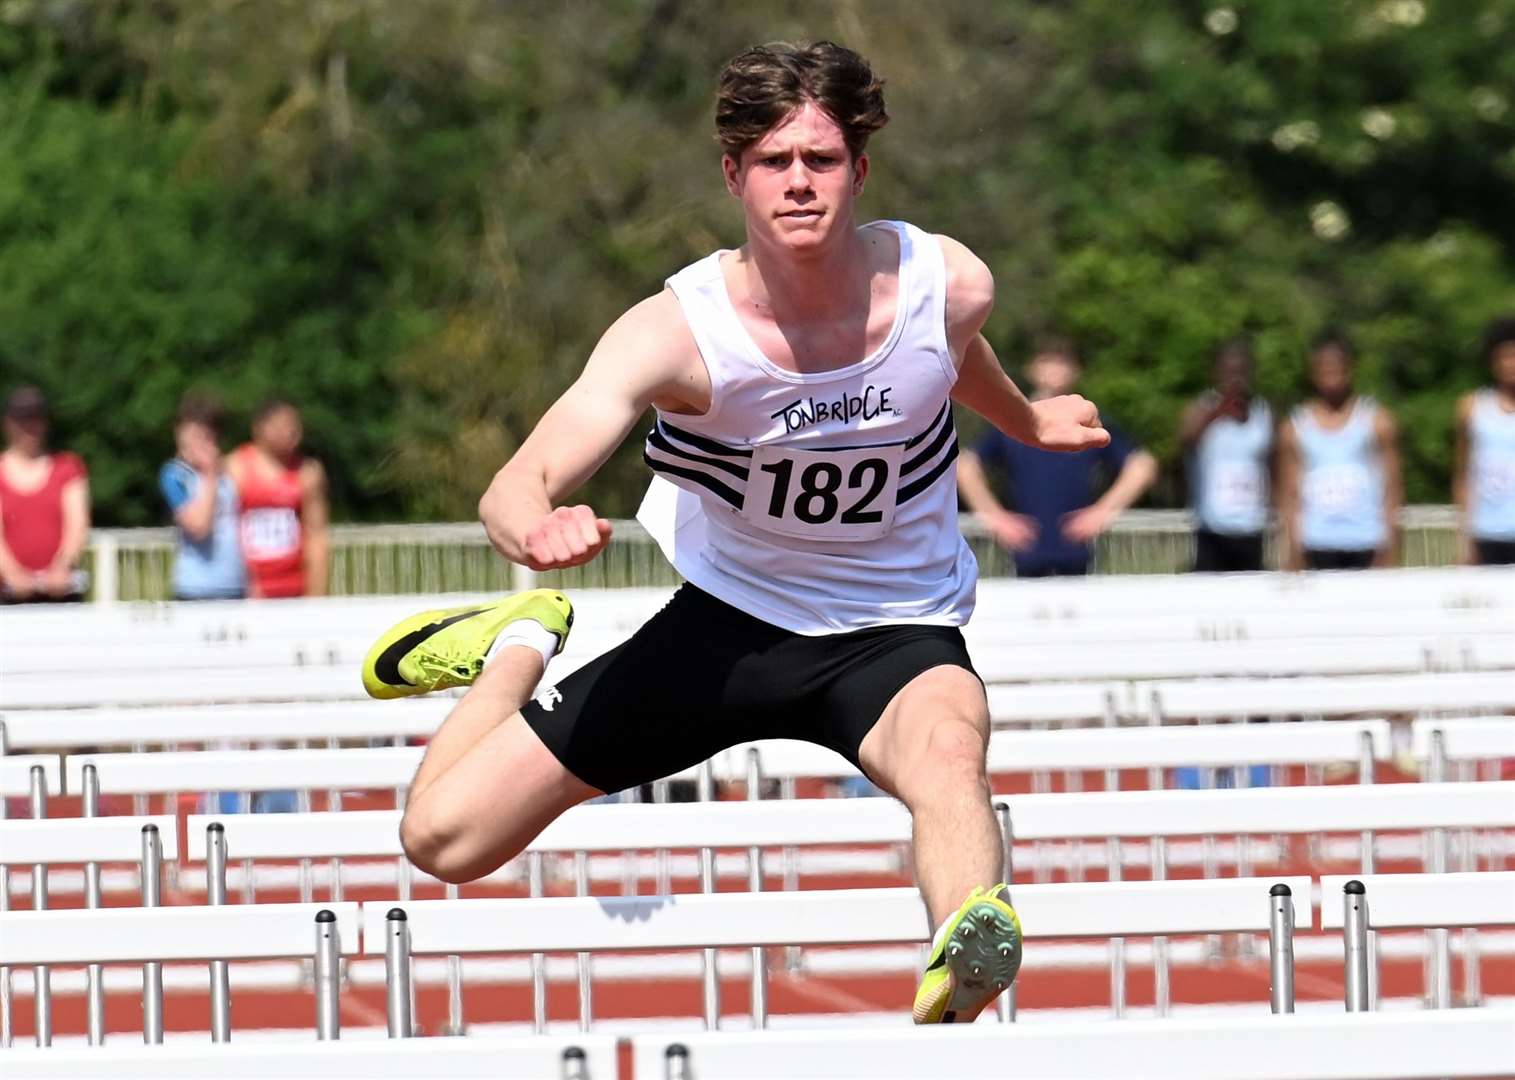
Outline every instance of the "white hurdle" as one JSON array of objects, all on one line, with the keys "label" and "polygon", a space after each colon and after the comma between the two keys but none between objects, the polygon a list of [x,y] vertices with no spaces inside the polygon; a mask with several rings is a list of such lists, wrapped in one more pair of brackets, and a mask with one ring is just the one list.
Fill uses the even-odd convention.
[{"label": "white hurdle", "polygon": [[609,1036],[580,1036],[571,1037],[420,1039],[403,1043],[362,1041],[337,1044],[240,1044],[236,1047],[171,1044],[166,1046],[95,1049],[12,1050],[5,1056],[7,1080],[39,1080],[64,1076],[84,1080],[114,1080],[118,1078],[216,1078],[321,1077],[343,1080],[429,1076],[496,1078],[510,1076],[563,1080],[613,1080],[617,1076],[615,1039]]},{"label": "white hurdle", "polygon": [[[358,904],[327,903],[186,907],[116,908],[70,911],[28,911],[0,913],[0,963],[11,965],[70,965],[183,961],[211,961],[313,957],[317,995],[316,1028],[319,1039],[336,1039],[339,1035],[337,958],[358,955]],[[213,1003],[212,1032],[223,1043],[231,1032],[229,1000],[223,995]],[[161,982],[157,988],[158,1000],[154,1006],[147,1001],[152,988],[144,982],[144,1017],[158,1010],[158,1040],[144,1031],[145,1042],[161,1040]],[[38,1046],[48,1045],[39,1026]]]},{"label": "white hurdle", "polygon": [[1009,1062],[1018,1076],[1136,1080],[1159,1076],[1173,1080],[1374,1080],[1493,1076],[1515,1073],[1515,1009],[1480,1009],[1415,1014],[1303,1015],[1236,1020],[1203,1018],[1153,1021],[1059,1023],[1042,1026],[794,1031],[633,1037],[634,1075],[669,1080],[716,1076],[726,1080],[768,1080],[776,1076],[838,1080],[902,1080],[953,1073],[1004,1076]]},{"label": "white hurdle", "polygon": [[[419,901],[396,906],[364,905],[364,953],[385,955],[392,989],[396,978],[408,978],[409,957],[414,954],[543,953],[835,944],[923,943],[929,936],[929,920],[918,891],[912,888],[653,896]],[[1312,926],[1309,877],[1165,882],[1118,882],[1018,886],[1014,901],[1027,938],[1091,937],[1249,931],[1270,933],[1275,957],[1292,957],[1292,928]],[[390,1032],[403,1033],[411,1027],[404,1011],[390,1018]],[[407,994],[390,992],[390,1010],[408,1010]],[[1283,1008],[1281,993],[1274,993],[1274,1005],[1281,1012],[1292,1010],[1292,996]],[[1275,903],[1286,905],[1288,918],[1274,917]],[[767,1017],[754,1015],[754,1026],[764,1027]]]},{"label": "white hurdle", "polygon": [[[1515,926],[1515,871],[1497,872],[1326,876],[1321,878],[1322,929],[1341,929],[1344,933],[1346,1006],[1350,1012],[1370,1009],[1364,968],[1367,962],[1366,938],[1370,931],[1400,928],[1433,928],[1434,937],[1427,980],[1432,1006],[1439,1009],[1451,1005],[1451,969],[1446,937],[1448,927]],[[1474,1004],[1480,995],[1472,953],[1466,968],[1467,996]]]}]

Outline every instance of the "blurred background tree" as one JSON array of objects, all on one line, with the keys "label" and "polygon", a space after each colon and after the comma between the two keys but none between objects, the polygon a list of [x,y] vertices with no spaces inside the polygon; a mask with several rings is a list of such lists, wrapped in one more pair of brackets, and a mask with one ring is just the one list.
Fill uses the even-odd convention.
[{"label": "blurred background tree", "polygon": [[[161,521],[152,480],[181,393],[213,387],[242,418],[261,396],[278,391],[305,407],[311,448],[328,462],[340,517],[379,520],[468,518],[487,479],[576,372],[606,324],[688,260],[740,241],[740,217],[721,188],[709,114],[713,79],[724,59],[757,40],[833,37],[864,52],[888,80],[893,124],[876,138],[866,216],[903,217],[970,243],[996,271],[1000,297],[989,335],[1012,370],[1039,331],[1072,333],[1089,354],[1088,392],[1165,461],[1159,504],[1183,500],[1174,426],[1183,401],[1204,386],[1213,346],[1238,332],[1256,338],[1262,387],[1281,405],[1298,398],[1306,340],[1327,322],[1348,327],[1363,348],[1362,384],[1403,414],[1411,500],[1447,501],[1452,398],[1483,376],[1472,350],[1482,322],[1515,306],[1515,101],[1515,0],[1297,0],[1120,2],[841,0],[825,8],[771,0],[736,7],[669,0],[607,0],[592,7],[523,0],[3,0],[0,16],[0,388],[35,380],[54,395],[59,439],[89,459],[102,524]],[[607,514],[630,514],[646,481],[635,436],[584,494]]]}]

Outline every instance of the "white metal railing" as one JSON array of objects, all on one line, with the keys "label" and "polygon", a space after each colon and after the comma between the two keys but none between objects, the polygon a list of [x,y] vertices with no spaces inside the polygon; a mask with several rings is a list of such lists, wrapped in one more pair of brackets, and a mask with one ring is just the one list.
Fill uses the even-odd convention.
[{"label": "white metal railing", "polygon": [[[491,548],[479,523],[340,525],[333,527],[330,588],[337,595],[399,594],[490,591],[527,587],[536,577],[503,561]],[[94,529],[88,556],[96,601],[169,599],[175,530],[169,528]],[[1187,569],[1193,558],[1192,517],[1184,510],[1139,510],[1126,513],[1096,544],[1096,573],[1172,573]],[[542,584],[568,588],[673,585],[679,580],[644,529],[634,520],[618,520],[612,542],[593,564],[540,577]],[[1454,509],[1446,506],[1412,506],[1402,510],[1405,566],[1443,566],[1454,560]],[[1012,574],[1010,557],[997,547],[971,515],[963,515],[960,522],[986,578]]]}]

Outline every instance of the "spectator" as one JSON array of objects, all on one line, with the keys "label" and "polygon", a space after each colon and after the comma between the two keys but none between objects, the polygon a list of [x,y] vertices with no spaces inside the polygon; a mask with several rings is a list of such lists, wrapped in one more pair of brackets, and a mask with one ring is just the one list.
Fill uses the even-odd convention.
[{"label": "spectator", "polygon": [[0,602],[79,601],[88,587],[88,576],[78,567],[91,525],[87,472],[81,459],[72,453],[50,453],[47,448],[50,414],[47,399],[37,387],[24,386],[12,392],[6,402],[3,421],[5,448],[0,455]]},{"label": "spectator", "polygon": [[241,543],[252,597],[276,598],[326,594],[329,544],[327,483],[321,463],[300,453],[303,431],[299,409],[283,399],[271,399],[258,408],[252,420],[252,441],[236,449],[227,466],[239,494],[241,509]]},{"label": "spectator", "polygon": [[177,457],[162,465],[158,483],[179,532],[173,578],[175,598],[182,600],[231,599],[245,596],[246,576],[238,539],[238,498],[235,484],[224,470],[220,444],[222,413],[218,404],[208,398],[187,396],[181,403],[174,430]]},{"label": "spectator", "polygon": [[1454,476],[1454,499],[1459,511],[1459,533],[1463,562],[1487,565],[1515,565],[1515,316],[1492,321],[1484,333],[1481,354],[1493,377],[1493,386],[1462,397],[1458,405],[1457,459]]},{"label": "spectator", "polygon": [[[961,494],[1000,546],[1012,552],[1018,577],[1086,574],[1091,561],[1093,541],[1154,482],[1157,471],[1156,460],[1146,451],[1135,446],[1106,421],[1111,437],[1108,446],[1071,453],[1058,453],[1032,448],[992,428],[959,460],[958,479]],[[1074,392],[1081,373],[1081,363],[1072,343],[1056,339],[1041,344],[1026,370],[1035,400]],[[986,463],[1002,472],[1007,486],[1000,497],[992,490],[983,467]],[[1103,478],[1112,480],[1105,492],[1096,499],[1097,483]]]},{"label": "spectator", "polygon": [[1290,569],[1356,569],[1394,565],[1398,546],[1398,518],[1403,496],[1396,423],[1389,411],[1369,398],[1358,396],[1352,386],[1356,354],[1351,341],[1337,331],[1326,331],[1311,346],[1309,376],[1314,396],[1295,408],[1279,430],[1280,514],[1285,534],[1286,564]]},{"label": "spectator", "polygon": [[1197,524],[1195,571],[1260,571],[1263,567],[1264,534],[1269,512],[1269,472],[1274,442],[1274,421],[1268,402],[1256,396],[1252,388],[1253,360],[1250,343],[1236,339],[1218,349],[1213,366],[1214,388],[1189,405],[1181,425],[1181,440],[1189,463],[1191,499]]}]

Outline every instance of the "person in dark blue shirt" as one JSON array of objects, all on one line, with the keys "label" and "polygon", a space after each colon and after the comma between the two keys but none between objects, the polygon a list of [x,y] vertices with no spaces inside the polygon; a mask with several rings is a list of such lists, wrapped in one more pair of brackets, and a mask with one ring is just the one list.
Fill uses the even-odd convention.
[{"label": "person in dark blue shirt", "polygon": [[[959,458],[958,477],[960,494],[999,545],[1012,553],[1018,577],[1033,577],[1087,574],[1094,540],[1149,488],[1157,476],[1156,460],[1107,422],[1111,438],[1107,446],[1073,453],[1055,453],[1031,448],[992,428]],[[1083,369],[1074,345],[1058,338],[1040,344],[1025,372],[1035,399],[1073,393]],[[1004,487],[996,494],[984,466],[1003,477]]]}]

